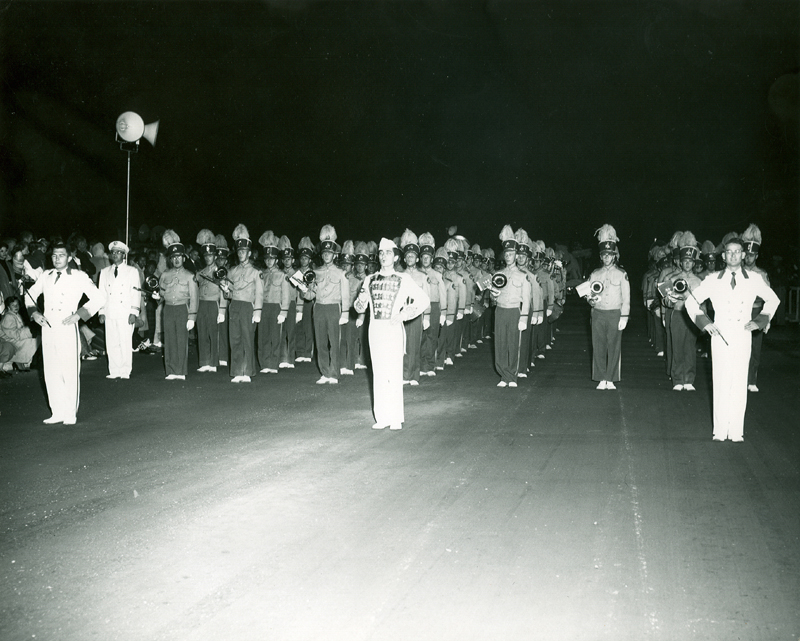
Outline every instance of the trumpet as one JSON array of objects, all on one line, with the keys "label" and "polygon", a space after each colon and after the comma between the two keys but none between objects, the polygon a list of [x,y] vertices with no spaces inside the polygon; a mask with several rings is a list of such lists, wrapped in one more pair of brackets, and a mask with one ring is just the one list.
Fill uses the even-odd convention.
[{"label": "trumpet", "polygon": [[603,283],[599,281],[592,281],[590,285],[590,289],[592,294],[596,296],[602,293],[604,289]]},{"label": "trumpet", "polygon": [[501,272],[497,272],[496,274],[488,275],[476,282],[477,285],[481,291],[488,290],[496,294],[498,290],[504,288],[507,284],[507,276]]},{"label": "trumpet", "polygon": [[213,273],[213,277],[217,280],[222,280],[226,278],[228,274],[228,270],[223,266],[217,268]]},{"label": "trumpet", "polygon": [[686,292],[688,288],[688,282],[684,279],[679,279],[674,282],[673,287],[673,291],[678,294],[682,294]]},{"label": "trumpet", "polygon": [[136,290],[144,293],[149,295],[154,298],[157,298],[160,289],[159,284],[159,279],[155,275],[151,275],[146,277],[143,284],[145,286],[142,288],[135,287]]},{"label": "trumpet", "polygon": [[288,281],[304,294],[308,292],[309,288],[315,281],[316,278],[314,270],[310,270],[304,273],[298,270],[286,278]]}]

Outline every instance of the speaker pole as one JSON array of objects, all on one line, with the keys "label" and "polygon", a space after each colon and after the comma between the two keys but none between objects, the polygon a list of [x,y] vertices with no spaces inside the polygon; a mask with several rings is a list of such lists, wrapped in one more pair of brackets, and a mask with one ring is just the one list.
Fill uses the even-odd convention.
[{"label": "speaker pole", "polygon": [[130,201],[130,187],[131,165],[131,155],[132,151],[128,150],[127,155],[128,155],[127,162],[127,188],[126,211],[125,245],[128,246],[129,234]]}]

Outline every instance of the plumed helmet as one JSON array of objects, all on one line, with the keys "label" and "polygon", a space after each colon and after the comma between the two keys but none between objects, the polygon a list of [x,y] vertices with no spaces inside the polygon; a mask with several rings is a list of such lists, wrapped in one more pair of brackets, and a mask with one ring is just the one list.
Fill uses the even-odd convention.
[{"label": "plumed helmet", "polygon": [[499,237],[503,251],[510,250],[516,251],[517,247],[517,242],[513,231],[510,225],[505,225],[501,230]]},{"label": "plumed helmet", "polygon": [[245,225],[239,223],[234,230],[233,234],[234,246],[237,251],[240,249],[251,249],[252,243],[249,233]]},{"label": "plumed helmet", "polygon": [[435,242],[434,238],[431,233],[425,232],[419,236],[420,254],[429,254],[433,256],[435,251]]},{"label": "plumed helmet", "polygon": [[744,248],[746,252],[758,253],[762,242],[762,235],[759,227],[751,223],[744,232],[741,237],[744,242]]},{"label": "plumed helmet", "polygon": [[337,235],[335,229],[332,225],[327,224],[322,227],[320,234],[320,246],[319,248],[320,252],[329,251],[337,254],[340,250],[340,246],[335,242],[337,239]]},{"label": "plumed helmet", "polygon": [[164,231],[162,238],[162,242],[166,250],[166,257],[170,258],[176,255],[181,255],[186,256],[185,246],[181,243],[180,238],[174,230],[168,229]]},{"label": "plumed helmet", "polygon": [[314,252],[314,248],[313,244],[308,236],[304,236],[300,241],[298,245],[298,252],[300,256],[304,256],[312,257]]},{"label": "plumed helmet", "polygon": [[205,229],[201,229],[196,238],[196,242],[201,246],[201,254],[216,254],[216,247],[215,236],[212,231]]},{"label": "plumed helmet", "polygon": [[419,243],[416,234],[407,228],[400,237],[400,246],[404,253],[409,252],[420,253]]},{"label": "plumed helmet", "polygon": [[617,245],[619,239],[615,230],[610,224],[603,224],[595,233],[599,243],[599,251],[601,255],[604,253],[618,253]]}]

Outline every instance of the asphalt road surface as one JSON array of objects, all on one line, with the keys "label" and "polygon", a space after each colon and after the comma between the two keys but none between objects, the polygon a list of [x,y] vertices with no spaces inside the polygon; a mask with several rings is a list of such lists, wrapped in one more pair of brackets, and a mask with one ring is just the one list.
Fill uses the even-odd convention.
[{"label": "asphalt road surface", "polygon": [[337,386],[317,386],[313,364],[255,377],[250,385],[232,385],[227,374],[190,374],[185,382],[166,382],[160,357],[135,354],[131,381],[107,381],[104,360],[83,364],[81,406],[76,427],[44,426],[49,413],[39,373],[21,374],[0,382],[0,481],[2,504],[0,551],[0,638],[4,640],[376,640],[797,640],[800,636],[800,452],[797,413],[800,376],[795,327],[774,328],[766,338],[757,394],[750,394],[744,443],[711,442],[710,360],[699,359],[698,392],[672,392],[662,361],[647,344],[643,319],[635,316],[623,338],[623,380],[616,391],[597,391],[591,379],[587,307],[571,298],[553,348],[517,390],[496,388],[489,343],[472,350],[437,377],[405,391],[406,422],[401,432],[373,431],[367,374],[360,370]]}]

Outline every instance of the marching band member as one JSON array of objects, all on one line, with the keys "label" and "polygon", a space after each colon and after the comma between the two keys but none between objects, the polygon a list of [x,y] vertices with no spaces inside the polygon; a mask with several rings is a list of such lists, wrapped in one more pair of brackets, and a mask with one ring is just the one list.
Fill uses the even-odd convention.
[{"label": "marching band member", "polygon": [[207,229],[202,229],[197,236],[196,241],[200,246],[200,252],[205,265],[196,275],[199,299],[197,322],[197,335],[199,362],[198,372],[216,372],[219,361],[219,332],[218,323],[223,300],[223,291],[214,275],[216,271],[216,255],[217,251],[215,234]]},{"label": "marching band member", "polygon": [[[365,315],[356,313],[355,329],[356,335],[356,358],[355,369],[367,369],[368,345],[367,326],[365,323]],[[355,292],[355,296],[357,297],[367,273],[367,269],[369,264],[369,243],[360,241],[355,244],[354,274],[358,282]],[[351,296],[352,298],[353,292],[351,287]]]},{"label": "marching band member", "polygon": [[[218,312],[217,323],[217,339],[219,358],[218,364],[221,366],[227,366],[230,358],[230,345],[229,328],[227,312],[228,299],[225,296],[225,292],[221,290],[222,295]],[[224,235],[218,234],[215,238],[216,253],[215,260],[215,264],[218,269],[221,268],[227,272],[230,251],[228,247],[227,241]]]},{"label": "marching band member", "polygon": [[356,355],[357,331],[361,328],[356,328],[357,315],[353,308],[353,304],[358,294],[363,278],[359,278],[354,272],[355,254],[355,246],[352,240],[343,241],[340,262],[340,266],[345,272],[349,287],[349,301],[343,301],[343,311],[346,307],[348,318],[347,322],[341,326],[341,337],[340,346],[341,360],[340,375],[353,375],[356,362]]},{"label": "marching band member", "polygon": [[[97,289],[86,273],[68,266],[69,254],[64,243],[55,243],[52,250],[53,269],[43,271],[27,292],[29,302],[28,311],[30,319],[42,327],[42,347],[45,383],[52,416],[44,420],[45,424],[61,423],[74,426],[79,405],[80,383],[80,340],[78,334],[78,320],[88,320],[104,303],[103,293]],[[43,314],[33,303],[40,295],[44,296]],[[89,299],[82,307],[77,308],[84,294]]]},{"label": "marching band member", "polygon": [[[313,311],[315,303],[313,299],[306,299],[302,293],[297,299],[296,324],[296,346],[297,356],[294,362],[311,362],[314,351],[314,336]],[[312,260],[314,248],[308,236],[301,238],[298,248],[299,271],[305,274],[313,270]]]},{"label": "marching band member", "polygon": [[277,374],[283,335],[283,327],[288,316],[291,296],[291,287],[282,268],[277,264],[279,258],[278,239],[272,231],[265,231],[259,239],[259,243],[264,249],[264,256],[265,268],[261,275],[263,283],[262,314],[258,329],[258,361],[261,367],[261,373]]},{"label": "marching band member", "polygon": [[129,265],[124,261],[130,249],[122,241],[114,241],[109,244],[111,265],[102,269],[99,276],[99,288],[105,296],[105,302],[98,313],[98,318],[105,327],[106,352],[108,356],[109,373],[107,379],[129,379],[132,368],[132,340],[135,323],[141,311],[142,298],[141,294],[142,282],[139,270],[135,267]]},{"label": "marching band member", "polygon": [[[711,335],[711,345],[713,388],[713,440],[718,441],[729,439],[733,441],[743,441],[744,419],[747,401],[747,374],[752,342],[751,332],[765,327],[774,314],[779,304],[779,298],[759,274],[748,270],[741,265],[745,242],[735,237],[727,240],[724,247],[723,259],[726,265],[725,269],[708,275],[686,301],[686,310],[696,325]],[[713,303],[715,315],[713,324],[699,307],[707,299]],[[756,319],[752,319],[752,309],[757,296],[764,301],[763,307]]]},{"label": "marching band member", "polygon": [[[742,235],[745,250],[744,263],[748,272],[755,272],[762,276],[767,285],[771,286],[769,278],[766,271],[756,265],[759,251],[762,240],[761,230],[754,224],[750,224]],[[752,331],[752,345],[748,371],[748,392],[758,392],[757,377],[761,354],[763,338],[769,329],[769,324],[763,327]],[[754,321],[761,313],[764,301],[758,296],[753,303],[752,317]]]},{"label": "marching band member", "polygon": [[382,237],[379,249],[381,272],[366,277],[355,303],[357,313],[365,313],[368,307],[371,311],[369,330],[370,351],[372,363],[374,400],[373,407],[375,422],[372,429],[383,429],[400,430],[404,421],[403,392],[402,377],[403,373],[404,323],[420,315],[429,305],[430,301],[424,290],[420,288],[409,274],[395,271],[396,256],[394,243]]},{"label": "marching band member", "polygon": [[[660,287],[670,279],[671,275],[680,271],[680,251],[678,246],[683,232],[677,230],[672,236],[666,248],[667,258],[666,264],[659,273],[657,280],[657,286],[660,292]],[[662,296],[660,301],[661,317],[665,332],[665,358],[667,375],[671,376],[673,349],[672,344],[671,323],[673,311],[669,300]]]},{"label": "marching band member", "polygon": [[530,301],[531,299],[530,284],[526,276],[516,265],[517,242],[511,227],[507,225],[501,230],[500,237],[502,244],[505,266],[502,272],[506,278],[506,285],[500,289],[492,291],[496,301],[494,346],[495,352],[495,369],[501,377],[498,387],[517,387],[516,379],[518,372],[521,333],[529,326]]},{"label": "marching band member", "polygon": [[186,256],[185,248],[177,234],[172,230],[166,230],[161,240],[166,249],[166,257],[169,267],[161,276],[159,284],[160,294],[164,301],[162,321],[166,380],[184,380],[188,369],[188,345],[189,333],[195,325],[198,307],[198,289],[194,275],[183,267]]},{"label": "marching band member", "polygon": [[457,315],[458,305],[458,292],[456,284],[452,280],[445,278],[445,274],[451,261],[446,247],[440,247],[436,251],[432,264],[433,268],[440,276],[445,289],[445,297],[440,299],[440,329],[435,356],[435,371],[443,371],[446,359],[450,360],[449,364],[454,364],[447,354],[448,345],[452,343],[452,327]]},{"label": "marching band member", "polygon": [[[545,320],[552,315],[555,295],[554,288],[546,263],[546,248],[543,240],[533,241],[533,273],[542,291],[544,315]],[[549,330],[546,321],[535,326],[532,338],[532,356],[538,359],[545,359],[544,351],[548,341]]]},{"label": "marching band member", "polygon": [[464,309],[461,318],[457,319],[456,326],[456,335],[455,356],[460,357],[467,352],[468,341],[469,335],[467,329],[468,324],[473,312],[473,304],[476,286],[467,268],[466,257],[469,250],[469,245],[467,239],[459,235],[453,236],[459,243],[459,248],[457,252],[455,271],[459,275],[463,282],[464,292]]},{"label": "marching band member", "polygon": [[263,289],[260,271],[251,263],[252,243],[247,228],[242,224],[238,224],[233,233],[234,246],[237,254],[238,264],[229,270],[227,279],[230,283],[231,297],[228,307],[231,352],[230,369],[233,383],[251,382],[251,377],[256,374],[255,336],[256,326],[261,320],[263,300]]},{"label": "marching band member", "polygon": [[447,253],[446,269],[443,274],[443,278],[447,284],[453,288],[456,294],[456,310],[454,318],[447,318],[442,345],[444,357],[443,365],[454,365],[453,357],[460,355],[457,336],[457,324],[463,318],[466,298],[466,284],[464,280],[456,270],[458,254],[460,243],[452,237],[445,241],[444,249]]},{"label": "marching band member", "polygon": [[349,284],[344,272],[333,264],[334,255],[340,249],[336,241],[337,236],[333,225],[324,225],[320,234],[320,252],[323,265],[315,271],[315,281],[305,295],[305,300],[315,300],[313,317],[314,333],[314,340],[321,377],[315,383],[320,384],[337,384],[340,366],[340,326],[348,322],[350,313],[343,307],[349,303]]},{"label": "marching band member", "polygon": [[[517,243],[516,260],[516,265],[520,272],[523,273],[528,283],[531,294],[531,310],[536,309],[533,302],[534,292],[533,282],[537,282],[535,290],[540,293],[541,289],[538,284],[534,275],[529,271],[528,262],[529,258],[528,253],[528,247],[531,242],[529,236],[525,230],[520,228],[513,234]],[[520,334],[518,369],[517,374],[518,378],[527,378],[531,363],[531,340],[534,332],[530,322]],[[529,314],[532,318],[533,313]]]},{"label": "marching band member", "polygon": [[278,241],[278,245],[280,266],[290,286],[290,297],[288,313],[283,325],[284,328],[281,341],[279,369],[288,368],[294,368],[296,353],[296,330],[298,310],[302,310],[302,298],[300,290],[287,279],[295,272],[294,261],[294,251],[289,238],[284,234]]},{"label": "marching band member", "polygon": [[593,357],[593,380],[599,381],[597,390],[616,389],[614,382],[620,381],[621,355],[621,334],[627,325],[630,309],[630,286],[627,273],[615,264],[618,254],[617,244],[619,240],[613,226],[606,224],[597,230],[602,267],[592,272],[589,281],[602,283],[603,287],[601,295],[588,298],[592,307],[591,318]]},{"label": "marching band member", "polygon": [[[430,308],[427,308],[419,315],[412,319],[404,321],[406,341],[403,370],[403,383],[418,387],[419,383],[421,364],[421,347],[423,331],[430,328]],[[411,277],[420,289],[424,291],[429,301],[430,299],[427,275],[417,267],[420,251],[417,235],[407,228],[402,235],[400,244],[405,266],[405,273]]]},{"label": "marching band member", "polygon": [[[670,373],[674,391],[696,391],[693,384],[696,374],[696,346],[697,340],[693,325],[685,312],[685,301],[701,281],[693,272],[694,261],[699,252],[696,239],[692,232],[688,231],[682,234],[679,244],[681,259],[681,270],[670,275],[666,283],[669,289],[665,301],[672,310],[670,326],[672,350],[671,369]],[[676,283],[682,286],[677,288]]]},{"label": "marching band member", "polygon": [[434,237],[429,232],[419,235],[421,269],[426,276],[430,301],[429,324],[427,328],[423,330],[420,352],[420,374],[426,376],[435,376],[440,333],[446,322],[447,306],[447,290],[442,276],[443,266],[441,270],[434,268],[435,242]]}]

